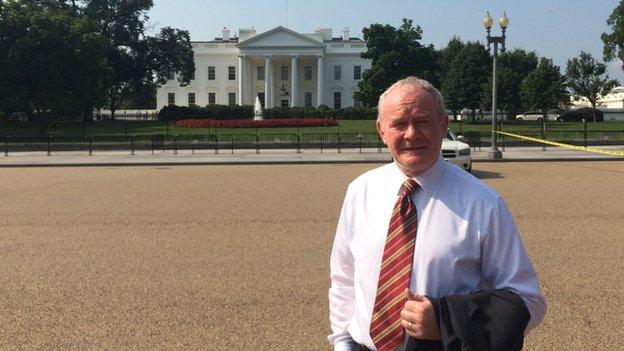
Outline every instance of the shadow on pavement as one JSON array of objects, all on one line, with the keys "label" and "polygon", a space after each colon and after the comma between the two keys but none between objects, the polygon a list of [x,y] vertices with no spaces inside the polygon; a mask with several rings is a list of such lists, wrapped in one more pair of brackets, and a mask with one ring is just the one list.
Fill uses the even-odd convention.
[{"label": "shadow on pavement", "polygon": [[502,173],[480,170],[476,170],[473,168],[471,172],[474,176],[480,179],[488,179],[505,178],[500,174]]}]

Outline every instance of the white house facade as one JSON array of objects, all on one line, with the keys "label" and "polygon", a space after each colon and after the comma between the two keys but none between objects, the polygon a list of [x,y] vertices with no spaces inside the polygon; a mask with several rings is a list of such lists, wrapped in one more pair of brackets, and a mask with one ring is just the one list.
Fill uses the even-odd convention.
[{"label": "white house facade", "polygon": [[302,34],[281,26],[257,35],[255,29],[240,29],[238,37],[230,37],[230,30],[223,28],[222,37],[211,41],[199,41],[191,43],[194,51],[195,74],[189,85],[181,87],[177,80],[171,79],[157,90],[157,109],[170,104],[182,106],[217,104],[253,105],[257,96],[265,108],[284,106],[313,106],[326,105],[332,108],[340,108],[359,105],[353,97],[363,72],[371,66],[371,61],[360,57],[361,53],[366,50],[366,43],[360,39],[350,37],[348,28],[343,29],[341,37],[336,38],[332,37],[332,29],[317,29],[313,34]]}]

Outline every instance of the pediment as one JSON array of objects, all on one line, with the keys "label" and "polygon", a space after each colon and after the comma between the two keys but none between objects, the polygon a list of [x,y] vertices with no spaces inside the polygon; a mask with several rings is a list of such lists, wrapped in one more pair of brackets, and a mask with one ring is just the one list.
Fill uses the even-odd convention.
[{"label": "pediment", "polygon": [[254,48],[277,47],[292,47],[299,48],[322,47],[322,43],[318,41],[296,32],[284,27],[280,26],[273,29],[241,42],[236,45],[240,48]]}]

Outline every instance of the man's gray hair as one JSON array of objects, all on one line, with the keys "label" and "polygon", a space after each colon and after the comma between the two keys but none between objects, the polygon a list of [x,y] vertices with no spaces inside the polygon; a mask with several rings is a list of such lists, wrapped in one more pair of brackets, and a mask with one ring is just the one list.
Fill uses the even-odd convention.
[{"label": "man's gray hair", "polygon": [[377,119],[379,122],[382,118],[381,111],[381,107],[385,99],[391,92],[397,88],[402,87],[410,87],[423,89],[432,95],[434,99],[438,104],[440,108],[440,117],[444,116],[446,113],[443,97],[439,90],[434,87],[431,83],[423,79],[418,78],[413,76],[408,77],[400,80],[391,85],[379,98],[378,107],[378,115]]}]

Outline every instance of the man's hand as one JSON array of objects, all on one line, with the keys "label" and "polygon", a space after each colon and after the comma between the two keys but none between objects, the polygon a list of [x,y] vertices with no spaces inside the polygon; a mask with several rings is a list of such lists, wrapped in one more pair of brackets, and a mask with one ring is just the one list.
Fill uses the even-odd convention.
[{"label": "man's hand", "polygon": [[427,340],[441,340],[440,333],[435,317],[433,305],[431,303],[427,298],[421,295],[414,295],[407,288],[405,292],[408,298],[401,313],[402,321],[402,325],[410,336],[418,339]]}]

